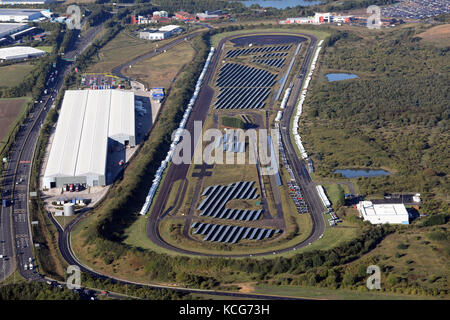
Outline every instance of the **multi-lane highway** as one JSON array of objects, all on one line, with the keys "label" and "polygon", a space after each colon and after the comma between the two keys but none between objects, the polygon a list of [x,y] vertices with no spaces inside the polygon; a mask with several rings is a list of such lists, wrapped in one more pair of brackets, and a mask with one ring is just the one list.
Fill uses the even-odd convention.
[{"label": "multi-lane highway", "polygon": [[[28,211],[29,199],[29,180],[34,153],[41,126],[45,119],[55,99],[63,84],[64,77],[72,70],[72,63],[64,62],[52,71],[54,75],[58,71],[53,81],[47,84],[47,94],[42,94],[31,108],[31,112],[20,127],[8,156],[8,164],[2,189],[3,193],[2,198],[8,199],[8,207],[1,207],[0,254],[7,257],[0,260],[0,281],[6,278],[15,270],[16,264],[21,275],[30,280],[40,280],[41,277],[35,268],[35,261],[33,255],[33,243]],[[73,58],[83,52],[90,44],[104,25],[100,25],[87,31],[82,37],[78,38],[72,49],[66,53],[65,58]]]}]

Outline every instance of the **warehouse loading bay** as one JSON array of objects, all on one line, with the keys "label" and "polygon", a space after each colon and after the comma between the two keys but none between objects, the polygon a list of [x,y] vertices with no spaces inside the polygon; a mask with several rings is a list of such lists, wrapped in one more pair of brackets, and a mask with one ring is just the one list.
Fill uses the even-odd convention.
[{"label": "warehouse loading bay", "polygon": [[[61,214],[63,210],[62,206],[62,202],[76,202],[75,210],[91,208],[103,198],[107,194],[109,187],[115,180],[138,149],[155,121],[161,105],[160,101],[151,98],[151,93],[140,90],[131,90],[135,96],[135,119],[136,141],[136,147],[127,146],[108,138],[108,148],[106,170],[106,186],[89,186],[78,184],[67,185],[62,188],[54,188],[41,190],[46,210],[57,215]],[[42,166],[40,173],[40,181],[42,186],[42,180],[44,176],[46,166],[56,129],[55,125],[49,138],[49,142],[46,148]]]}]

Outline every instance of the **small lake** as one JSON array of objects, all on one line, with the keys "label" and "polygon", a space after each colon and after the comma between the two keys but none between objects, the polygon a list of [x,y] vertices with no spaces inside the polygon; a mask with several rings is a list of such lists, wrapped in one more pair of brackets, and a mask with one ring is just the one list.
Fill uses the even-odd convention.
[{"label": "small lake", "polygon": [[385,170],[380,169],[376,170],[368,169],[339,169],[334,171],[334,173],[340,173],[346,178],[368,177],[373,177],[386,175],[390,175],[391,173]]},{"label": "small lake", "polygon": [[252,6],[250,5],[256,4],[260,5],[262,7],[273,7],[279,9],[284,9],[288,7],[292,7],[292,8],[300,5],[303,6],[310,6],[315,5],[321,3],[321,1],[315,1],[295,0],[251,0],[247,1],[240,1],[247,7]]},{"label": "small lake", "polygon": [[351,79],[359,78],[358,76],[354,74],[344,73],[331,73],[326,75],[326,78],[327,76],[329,82],[346,80]]}]

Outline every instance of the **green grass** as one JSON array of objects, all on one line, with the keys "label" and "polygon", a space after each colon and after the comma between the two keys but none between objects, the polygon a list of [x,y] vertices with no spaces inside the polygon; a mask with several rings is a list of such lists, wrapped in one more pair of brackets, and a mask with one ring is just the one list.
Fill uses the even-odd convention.
[{"label": "green grass", "polygon": [[[101,73],[110,72],[115,67],[146,53],[153,51],[157,48],[169,42],[173,41],[176,37],[154,42],[138,38],[139,37],[133,35],[126,30],[119,32],[119,34],[100,50],[97,56],[98,62],[88,68],[88,72]],[[185,36],[185,33],[179,37]]]},{"label": "green grass", "polygon": [[0,67],[0,88],[8,88],[16,86],[22,83],[25,78],[27,74],[29,74],[34,67],[32,64],[26,63],[20,63],[18,64],[14,64]]},{"label": "green grass", "polygon": [[328,215],[324,215],[326,226],[326,228],[322,238],[314,242],[310,245],[306,247],[296,250],[296,253],[309,251],[316,250],[326,250],[335,247],[344,242],[352,239],[357,236],[359,230],[357,226],[349,222],[344,220],[336,226],[330,227],[327,220],[331,217]]},{"label": "green grass", "polygon": [[256,285],[253,293],[284,296],[299,297],[314,299],[350,300],[381,300],[385,299],[392,300],[399,300],[408,299],[412,300],[431,299],[430,297],[420,296],[412,296],[408,295],[392,294],[381,292],[371,292],[364,288],[360,290],[353,290],[337,289],[337,290],[325,288],[291,286],[284,285],[280,286],[260,285]]},{"label": "green grass", "polygon": [[144,249],[155,251],[155,252],[168,254],[173,256],[180,255],[180,254],[171,250],[168,250],[158,246],[150,240],[147,236],[146,231],[146,227],[148,216],[141,216],[129,227],[125,230],[126,239],[123,242],[126,244],[139,248]]},{"label": "green grass", "polygon": [[22,277],[17,269],[11,274],[11,275],[2,282],[0,282],[0,286],[3,285],[13,284],[22,283],[26,282],[25,278]]},{"label": "green grass", "polygon": [[42,50],[48,53],[52,53],[53,49],[53,46],[39,46],[35,48],[41,50]]},{"label": "green grass", "polygon": [[0,151],[3,146],[4,145],[2,144],[7,142],[8,138],[16,127],[16,126],[20,120],[25,114],[26,109],[25,107],[28,102],[32,101],[31,97],[27,96],[23,97],[15,98],[4,98],[0,99],[0,108],[2,103],[2,102],[6,101],[19,100],[24,100],[23,104],[18,113],[12,117],[7,117],[9,116],[5,114],[3,115],[4,119],[0,119],[0,123],[1,125],[5,125],[4,121],[9,122],[7,123],[6,123],[8,130],[4,133],[3,134],[4,130],[0,129]]},{"label": "green grass", "polygon": [[339,201],[339,194],[343,191],[345,194],[345,191],[341,185],[337,184],[324,184],[323,186],[325,189],[326,194],[334,207]]}]

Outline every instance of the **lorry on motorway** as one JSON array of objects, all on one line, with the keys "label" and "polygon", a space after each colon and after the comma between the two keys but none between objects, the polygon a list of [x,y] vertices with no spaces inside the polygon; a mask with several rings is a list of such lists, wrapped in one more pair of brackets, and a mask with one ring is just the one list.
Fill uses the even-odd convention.
[{"label": "lorry on motorway", "polygon": [[7,200],[6,199],[2,199],[2,207],[7,207]]}]

